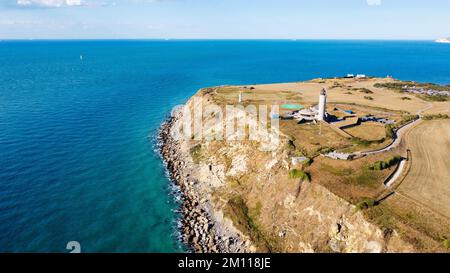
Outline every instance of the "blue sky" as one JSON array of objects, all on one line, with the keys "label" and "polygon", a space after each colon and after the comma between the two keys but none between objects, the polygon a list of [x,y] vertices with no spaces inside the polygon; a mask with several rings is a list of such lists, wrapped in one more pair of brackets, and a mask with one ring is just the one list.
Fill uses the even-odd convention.
[{"label": "blue sky", "polygon": [[124,39],[137,38],[150,39],[154,38],[203,39],[382,39],[433,39],[450,36],[450,1],[445,0],[268,0],[0,0],[0,39]]}]

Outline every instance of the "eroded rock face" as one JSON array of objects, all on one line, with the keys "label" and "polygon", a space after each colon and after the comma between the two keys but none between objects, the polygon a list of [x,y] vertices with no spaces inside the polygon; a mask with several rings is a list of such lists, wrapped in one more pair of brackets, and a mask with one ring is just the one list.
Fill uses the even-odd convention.
[{"label": "eroded rock face", "polygon": [[232,158],[232,162],[230,170],[227,172],[227,176],[231,176],[231,177],[240,175],[246,172],[247,170],[247,158],[245,154],[238,154]]},{"label": "eroded rock face", "polygon": [[171,117],[162,127],[159,134],[160,145],[159,147],[160,153],[166,164],[170,177],[180,188],[182,204],[180,210],[182,217],[180,220],[179,227],[181,240],[194,252],[234,252],[232,253],[254,251],[254,248],[249,240],[237,230],[235,229],[230,221],[224,218],[222,212],[214,207],[214,205],[211,201],[211,191],[215,188],[224,186],[225,177],[225,167],[219,163],[214,165],[206,163],[195,164],[190,155],[189,150],[192,146],[186,139],[174,137],[181,126],[182,108],[172,113]]},{"label": "eroded rock face", "polygon": [[[287,194],[282,202],[282,209],[278,211],[276,216],[271,219],[271,224],[281,230],[286,230],[285,236],[282,240],[283,244],[283,251],[292,252],[331,252],[358,253],[378,253],[388,251],[397,251],[399,245],[403,246],[408,245],[401,241],[397,234],[393,234],[387,241],[381,229],[365,220],[361,212],[355,210],[355,207],[344,200],[336,196],[320,185],[311,184],[303,188],[302,193],[296,198],[291,194]],[[408,251],[405,247],[401,251]]]},{"label": "eroded rock face", "polygon": [[381,253],[383,249],[384,239],[382,232],[375,226],[366,222],[360,213],[355,213],[351,215],[344,214],[342,218],[334,225],[330,229],[330,235],[331,239],[329,245],[332,250],[336,252],[354,252],[358,253],[362,252],[367,253]]}]

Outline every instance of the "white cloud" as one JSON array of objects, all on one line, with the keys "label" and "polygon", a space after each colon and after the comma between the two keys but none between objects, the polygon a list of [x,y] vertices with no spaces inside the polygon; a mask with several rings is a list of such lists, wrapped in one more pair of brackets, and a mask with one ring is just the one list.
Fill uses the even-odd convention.
[{"label": "white cloud", "polygon": [[382,4],[382,0],[366,0],[368,5],[371,6],[380,6]]},{"label": "white cloud", "polygon": [[17,5],[25,7],[34,7],[32,6],[41,7],[63,7],[82,6],[86,4],[87,3],[83,0],[17,0]]},{"label": "white cloud", "polygon": [[[7,6],[13,6],[25,8],[52,8],[69,7],[92,6],[116,6],[118,1],[116,0],[6,0]],[[149,4],[167,1],[169,0],[124,0],[124,3],[139,4]],[[4,0],[0,0],[0,6],[2,4]]]}]

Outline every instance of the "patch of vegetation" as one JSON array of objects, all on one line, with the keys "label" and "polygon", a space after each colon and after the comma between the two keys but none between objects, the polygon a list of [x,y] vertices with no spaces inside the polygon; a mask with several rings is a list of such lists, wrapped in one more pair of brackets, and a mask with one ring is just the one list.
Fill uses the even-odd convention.
[{"label": "patch of vegetation", "polygon": [[255,245],[259,252],[272,252],[276,250],[275,247],[276,243],[268,240],[259,227],[255,221],[250,215],[254,215],[254,213],[250,213],[246,203],[241,196],[236,196],[228,200],[227,206],[225,210],[226,215],[230,218],[235,226],[245,234],[250,237],[252,241]]},{"label": "patch of vegetation", "polygon": [[[363,211],[364,214],[370,222],[374,223],[384,230],[396,230],[398,233],[401,239],[411,244],[420,252],[435,251],[422,244],[421,239],[429,240],[430,239],[439,243],[445,248],[444,242],[447,237],[443,237],[439,231],[435,230],[433,220],[427,218],[422,215],[416,213],[410,203],[404,203],[399,206],[398,205],[386,204],[382,202],[372,208]],[[412,235],[409,229],[413,229],[419,232],[419,234]],[[425,239],[424,236],[429,238]]]},{"label": "patch of vegetation", "polygon": [[349,91],[350,92],[345,92],[345,94],[347,94],[352,95],[353,93]]},{"label": "patch of vegetation", "polygon": [[367,94],[373,94],[374,92],[366,88],[362,88],[358,89],[359,91],[359,92]]},{"label": "patch of vegetation", "polygon": [[212,88],[205,88],[203,89],[202,89],[200,93],[204,95],[206,95],[210,94],[214,92],[214,89]]},{"label": "patch of vegetation", "polygon": [[374,98],[370,96],[364,96],[364,99],[370,100],[374,100]]},{"label": "patch of vegetation", "polygon": [[289,178],[292,179],[300,179],[300,180],[309,182],[311,181],[310,174],[307,172],[301,170],[295,169],[293,169],[289,171]]},{"label": "patch of vegetation", "polygon": [[286,148],[285,148],[289,153],[290,156],[295,156],[299,157],[302,156],[306,156],[308,155],[308,151],[303,147],[295,143],[295,139],[294,138],[290,138],[286,144]]},{"label": "patch of vegetation", "polygon": [[334,81],[333,86],[330,87],[330,89],[334,89],[339,87],[343,87],[343,85],[337,82],[335,82]]},{"label": "patch of vegetation", "polygon": [[323,146],[323,147],[318,148],[313,154],[313,156],[316,156],[322,154],[326,154],[334,151],[334,149],[330,147]]},{"label": "patch of vegetation", "polygon": [[406,81],[404,82],[383,83],[376,83],[373,87],[380,88],[384,88],[399,91],[403,91],[403,87],[407,86],[410,87],[422,88],[427,90],[444,91],[450,91],[450,86],[448,85],[441,85],[430,83],[418,83],[410,81]]},{"label": "patch of vegetation", "polygon": [[378,205],[378,202],[375,200],[370,198],[366,198],[356,204],[356,210],[359,211],[368,209]]},{"label": "patch of vegetation", "polygon": [[401,120],[398,125],[399,126],[401,126],[415,120],[419,118],[419,115],[403,115]]},{"label": "patch of vegetation", "polygon": [[292,151],[296,149],[296,147],[295,143],[293,139],[289,139],[286,145],[287,149]]},{"label": "patch of vegetation", "polygon": [[450,100],[450,98],[449,96],[441,95],[419,95],[419,99],[420,98],[426,101],[435,102],[445,102],[449,100]]},{"label": "patch of vegetation", "polygon": [[449,119],[450,117],[450,116],[446,114],[441,114],[442,113],[438,114],[432,114],[423,116],[423,119],[426,120],[432,120],[445,119]]},{"label": "patch of vegetation", "polygon": [[199,164],[202,158],[201,145],[202,144],[198,144],[190,148],[190,154],[192,159],[195,164]]},{"label": "patch of vegetation", "polygon": [[[421,88],[425,90],[444,91],[450,91],[450,85],[443,86],[445,85],[439,85],[431,83],[419,83],[408,81],[406,82],[383,83],[376,83],[373,87],[380,88],[384,88],[396,91],[397,92],[404,92],[404,87],[410,88],[411,87]],[[441,95],[419,95],[418,93],[418,97],[424,100],[429,101],[446,101],[450,100],[450,97]]]},{"label": "patch of vegetation", "polygon": [[353,172],[354,171],[350,168],[337,168],[327,164],[322,164],[321,169],[335,175],[342,176],[347,176],[352,174]]},{"label": "patch of vegetation", "polygon": [[400,99],[405,100],[411,100],[411,98],[407,97],[403,97]]},{"label": "patch of vegetation", "polygon": [[449,239],[444,239],[443,242],[444,249],[445,248],[448,250],[450,250],[450,240]]},{"label": "patch of vegetation", "polygon": [[397,155],[390,157],[384,161],[378,161],[369,167],[370,170],[377,170],[377,171],[386,169],[391,167],[395,165],[401,161],[402,157],[398,155]]},{"label": "patch of vegetation", "polygon": [[353,143],[357,145],[366,147],[371,145],[374,144],[379,144],[383,143],[386,139],[384,138],[377,140],[367,140],[356,137],[355,137],[351,139],[352,143]]},{"label": "patch of vegetation", "polygon": [[261,202],[258,201],[255,206],[254,208],[249,211],[249,214],[252,219],[258,219],[260,217],[261,213],[262,206]]},{"label": "patch of vegetation", "polygon": [[413,86],[414,84],[414,82],[395,82],[391,83],[378,83],[374,84],[374,87],[377,88],[384,88],[397,91],[403,91],[403,87],[407,85],[409,85]]},{"label": "patch of vegetation", "polygon": [[393,139],[395,136],[394,126],[393,126],[389,124],[388,124],[386,125],[385,126],[385,131],[386,137]]},{"label": "patch of vegetation", "polygon": [[368,216],[368,219],[372,221],[378,225],[378,226],[384,230],[392,230],[397,228],[396,222],[398,221],[395,216],[391,209],[389,209],[382,205],[381,205],[373,207],[371,210],[367,210],[363,213]]},{"label": "patch of vegetation", "polygon": [[378,185],[379,184],[375,183],[379,181],[379,177],[376,172],[373,171],[366,167],[362,168],[360,172],[355,176],[350,179],[350,182],[362,186],[366,186],[373,187]]},{"label": "patch of vegetation", "polygon": [[419,119],[419,115],[403,115],[401,120],[394,125],[390,125],[390,124],[385,125],[386,137],[393,139],[395,135],[395,131],[401,127],[417,119]]},{"label": "patch of vegetation", "polygon": [[313,160],[311,158],[307,158],[306,160],[301,163],[303,167],[308,167],[312,164]]}]

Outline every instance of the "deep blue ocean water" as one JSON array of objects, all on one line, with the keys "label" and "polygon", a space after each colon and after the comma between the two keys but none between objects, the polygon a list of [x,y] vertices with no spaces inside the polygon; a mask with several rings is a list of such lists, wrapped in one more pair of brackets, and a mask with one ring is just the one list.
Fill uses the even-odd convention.
[{"label": "deep blue ocean water", "polygon": [[392,75],[401,79],[450,84],[450,45],[420,41],[147,41],[2,41],[0,45],[0,252],[68,252],[65,248],[68,241],[80,241],[83,252],[174,252],[183,250],[176,237],[176,205],[160,159],[154,149],[154,137],[160,124],[174,106],[184,102],[201,87],[228,84],[242,84],[299,81],[313,78],[341,76],[350,73],[363,73],[374,76]]}]

